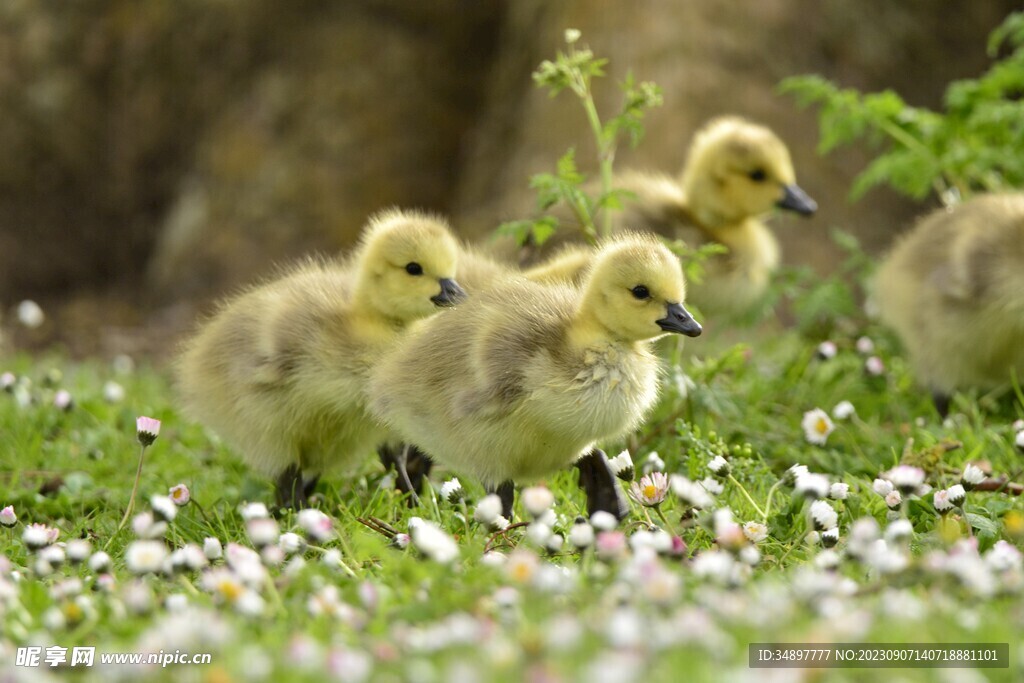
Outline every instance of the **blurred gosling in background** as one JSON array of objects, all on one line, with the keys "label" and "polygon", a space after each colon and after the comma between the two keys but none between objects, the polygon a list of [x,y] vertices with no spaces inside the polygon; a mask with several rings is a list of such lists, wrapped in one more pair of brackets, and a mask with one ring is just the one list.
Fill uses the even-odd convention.
[{"label": "blurred gosling in background", "polygon": [[[817,204],[798,186],[788,148],[770,129],[733,116],[714,119],[695,134],[683,171],[676,177],[661,173],[626,171],[616,176],[614,186],[636,196],[623,199],[624,210],[613,213],[615,229],[650,231],[681,240],[694,249],[710,242],[725,245],[729,252],[710,257],[706,262],[703,283],[691,283],[688,299],[710,318],[727,319],[743,316],[761,300],[781,257],[778,242],[761,218],[776,207],[808,216],[817,211]],[[584,253],[570,247],[543,265],[540,273],[531,268],[530,277],[579,281],[587,260]],[[569,215],[561,215],[562,221],[574,222]]]},{"label": "blurred gosling in background", "polygon": [[900,238],[876,275],[874,297],[881,319],[900,335],[918,380],[932,391],[936,406],[942,416],[947,415],[950,399],[955,390],[972,388],[987,389],[1008,385],[1015,374],[1017,381],[1024,382],[1024,193],[979,196],[949,209],[939,209],[922,219],[908,234]]}]

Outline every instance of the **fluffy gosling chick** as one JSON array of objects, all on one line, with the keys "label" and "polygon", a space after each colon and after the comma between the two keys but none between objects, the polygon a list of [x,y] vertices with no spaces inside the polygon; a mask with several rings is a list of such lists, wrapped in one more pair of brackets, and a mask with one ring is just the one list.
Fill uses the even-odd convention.
[{"label": "fluffy gosling chick", "polygon": [[587,491],[592,513],[600,508],[621,516],[625,512],[613,477],[595,443],[635,429],[657,397],[658,360],[650,351],[650,341],[672,331],[696,337],[702,329],[684,308],[685,286],[678,259],[654,238],[629,234],[602,247],[580,289],[564,285],[545,286],[520,278],[510,279],[421,324],[390,351],[372,373],[368,392],[371,410],[402,437],[438,461],[481,480],[487,488],[502,494],[506,515],[511,513],[512,481],[544,476],[583,458],[588,465],[580,473],[596,479]]},{"label": "fluffy gosling chick", "polygon": [[[657,173],[627,171],[615,178],[615,187],[635,194],[633,198],[624,200],[624,210],[614,213],[614,228],[650,231],[685,241],[692,249],[711,242],[724,245],[729,251],[706,260],[704,281],[691,285],[688,299],[707,315],[722,318],[739,317],[751,309],[763,296],[780,257],[779,243],[760,217],[777,207],[807,216],[817,211],[817,204],[797,184],[788,148],[770,129],[735,116],[713,119],[694,136],[683,171],[678,177]],[[573,265],[582,262],[571,251],[564,254],[559,267],[549,262],[549,272],[574,277]]]},{"label": "fluffy gosling chick", "polygon": [[932,391],[936,406],[944,417],[953,391],[973,387],[986,389],[1009,383],[1013,372],[1024,381],[1024,193],[979,196],[950,209],[940,209],[922,219],[906,236],[899,240],[876,275],[874,297],[882,320],[897,332],[910,355],[911,365],[920,382]]},{"label": "fluffy gosling chick", "polygon": [[302,263],[278,279],[257,286],[226,302],[186,345],[178,367],[179,384],[187,413],[225,438],[254,470],[277,478],[279,503],[298,507],[304,499],[302,476],[311,477],[304,487],[309,490],[323,470],[350,464],[385,440],[385,432],[366,411],[364,393],[369,371],[411,323],[459,301],[465,296],[455,280],[458,245],[446,225],[438,219],[415,212],[391,210],[371,218],[354,255],[345,264],[314,262]]}]

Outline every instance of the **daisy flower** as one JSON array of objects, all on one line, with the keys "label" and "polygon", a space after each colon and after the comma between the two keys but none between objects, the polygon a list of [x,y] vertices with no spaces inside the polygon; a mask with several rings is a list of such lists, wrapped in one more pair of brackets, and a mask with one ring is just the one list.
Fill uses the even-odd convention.
[{"label": "daisy flower", "polygon": [[156,540],[140,540],[131,542],[126,551],[125,560],[127,568],[134,574],[156,573],[160,571],[168,554],[164,543]]},{"label": "daisy flower", "polygon": [[522,490],[520,498],[523,506],[530,515],[535,518],[541,517],[554,503],[554,497],[552,492],[548,488],[541,486],[533,486]]},{"label": "daisy flower", "polygon": [[870,356],[865,361],[864,368],[866,373],[871,376],[880,376],[884,374],[885,370],[884,362],[877,356]]},{"label": "daisy flower", "polygon": [[810,499],[818,499],[825,498],[830,493],[830,484],[829,480],[825,475],[813,473],[809,473],[797,478],[795,484],[795,491],[800,494]]},{"label": "daisy flower", "polygon": [[832,485],[829,491],[829,497],[835,500],[844,500],[848,498],[849,494],[849,484],[840,482],[832,484]]},{"label": "daisy flower", "polygon": [[810,513],[816,530],[822,531],[836,527],[838,523],[838,516],[836,512],[828,502],[824,500],[815,500],[810,507]]},{"label": "daisy flower", "polygon": [[805,412],[801,425],[804,431],[805,438],[809,443],[817,445],[824,445],[828,437],[834,429],[834,425],[827,413],[819,408]]},{"label": "daisy flower", "polygon": [[747,539],[753,543],[759,543],[767,537],[768,533],[768,527],[763,523],[755,521],[748,521],[743,526],[743,532]]},{"label": "daisy flower", "polygon": [[953,485],[947,491],[949,503],[956,507],[962,506],[966,498],[966,487],[960,484]]},{"label": "daisy flower", "polygon": [[456,504],[463,498],[463,488],[459,478],[453,477],[442,484],[440,492],[441,497],[449,501],[449,503]]},{"label": "daisy flower", "polygon": [[620,479],[624,481],[630,482],[634,479],[635,473],[635,468],[630,454],[628,450],[624,450],[616,456],[608,461],[609,466],[614,474]]},{"label": "daisy flower", "polygon": [[169,497],[178,507],[186,505],[190,500],[190,492],[186,484],[180,483],[169,489]]},{"label": "daisy flower", "polygon": [[963,469],[961,476],[961,483],[965,490],[971,490],[979,484],[984,481],[986,477],[983,471],[977,466],[971,463],[967,463]]},{"label": "daisy flower", "polygon": [[898,465],[884,474],[885,479],[889,480],[897,490],[898,488],[903,495],[913,493],[924,483],[925,473],[923,469],[917,467],[906,465]]},{"label": "daisy flower", "polygon": [[837,420],[847,420],[855,415],[856,411],[852,403],[848,400],[844,400],[835,405],[832,411],[832,416]]},{"label": "daisy flower", "polygon": [[725,477],[729,475],[731,469],[727,460],[719,454],[709,462],[708,465],[709,470],[716,476],[721,477]]},{"label": "daisy flower", "polygon": [[649,507],[657,507],[665,500],[669,487],[669,478],[662,472],[653,472],[643,476],[639,482],[633,482],[630,488],[630,494],[633,499],[642,505]]},{"label": "daisy flower", "polygon": [[161,425],[161,421],[154,418],[143,416],[137,417],[137,437],[140,443],[144,446],[149,446],[155,441],[159,434]]}]

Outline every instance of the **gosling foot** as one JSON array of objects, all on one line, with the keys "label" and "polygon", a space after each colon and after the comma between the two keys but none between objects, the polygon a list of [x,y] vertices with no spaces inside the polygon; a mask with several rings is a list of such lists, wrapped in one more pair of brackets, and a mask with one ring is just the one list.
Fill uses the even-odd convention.
[{"label": "gosling foot", "polygon": [[618,484],[617,478],[611,469],[606,454],[601,450],[595,448],[577,461],[575,465],[579,471],[579,484],[587,496],[587,503],[588,515],[592,515],[598,511],[604,511],[615,515],[617,519],[622,520],[628,515],[629,509],[627,502]]},{"label": "gosling foot", "polygon": [[286,467],[278,476],[276,482],[276,491],[278,508],[291,508],[298,510],[304,507],[307,496],[305,489],[301,470],[297,463],[293,463]]},{"label": "gosling foot", "polygon": [[513,506],[515,493],[514,488],[514,484],[511,480],[507,480],[496,487],[486,486],[485,488],[488,494],[492,493],[498,495],[502,504],[502,515],[511,522],[513,513]]},{"label": "gosling foot", "polygon": [[410,506],[418,504],[419,500],[418,495],[433,465],[432,459],[412,444],[383,444],[378,449],[378,456],[386,468],[395,470],[397,474],[396,488],[401,492],[411,494],[409,501]]}]

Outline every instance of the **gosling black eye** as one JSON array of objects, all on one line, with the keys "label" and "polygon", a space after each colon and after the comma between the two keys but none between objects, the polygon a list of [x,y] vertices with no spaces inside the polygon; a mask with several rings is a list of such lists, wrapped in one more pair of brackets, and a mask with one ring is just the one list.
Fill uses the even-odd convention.
[{"label": "gosling black eye", "polygon": [[762,169],[758,168],[753,170],[748,173],[748,177],[752,180],[756,182],[761,182],[765,181],[767,177],[766,172]]},{"label": "gosling black eye", "polygon": [[646,286],[642,285],[636,285],[631,291],[634,297],[639,300],[644,300],[650,298],[650,294],[649,290]]},{"label": "gosling black eye", "polygon": [[407,273],[414,276],[418,276],[423,274],[423,270],[422,266],[418,263],[414,262],[410,262],[404,267]]}]

